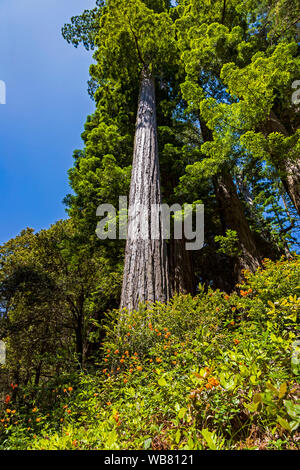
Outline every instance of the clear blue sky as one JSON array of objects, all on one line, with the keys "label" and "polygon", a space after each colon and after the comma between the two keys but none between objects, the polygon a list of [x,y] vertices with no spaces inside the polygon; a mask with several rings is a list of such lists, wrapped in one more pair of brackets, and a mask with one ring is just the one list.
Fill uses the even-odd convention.
[{"label": "clear blue sky", "polygon": [[0,80],[6,81],[7,93],[7,104],[0,107],[0,244],[15,236],[25,227],[31,227],[37,230],[47,227],[58,219],[66,217],[65,208],[61,201],[69,191],[67,171],[73,164],[72,154],[74,149],[82,147],[81,134],[87,115],[93,112],[94,105],[87,92],[88,71],[93,56],[81,46],[76,49],[61,37],[61,28],[70,18],[95,5],[95,0],[0,0]]}]

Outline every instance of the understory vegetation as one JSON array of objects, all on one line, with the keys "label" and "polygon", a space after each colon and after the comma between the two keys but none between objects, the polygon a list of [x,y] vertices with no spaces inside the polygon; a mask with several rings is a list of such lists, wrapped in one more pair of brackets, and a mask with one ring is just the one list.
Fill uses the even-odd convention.
[{"label": "understory vegetation", "polygon": [[[98,344],[94,367],[69,374],[64,373],[44,383],[38,389],[13,383],[2,407],[0,423],[0,449],[239,449],[296,449],[299,443],[300,405],[296,403],[299,398],[299,344],[296,340],[300,301],[299,297],[300,261],[298,256],[288,261],[283,259],[277,262],[264,259],[264,267],[253,274],[245,270],[243,282],[229,295],[219,290],[199,288],[197,295],[176,295],[168,305],[158,303],[147,309],[145,305],[133,313],[112,311],[106,319],[106,332],[104,341]],[[93,339],[98,342],[96,329]]]}]

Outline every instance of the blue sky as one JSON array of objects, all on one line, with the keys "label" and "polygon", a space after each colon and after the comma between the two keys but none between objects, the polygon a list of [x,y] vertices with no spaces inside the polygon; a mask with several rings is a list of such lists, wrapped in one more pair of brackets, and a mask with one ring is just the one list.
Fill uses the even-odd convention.
[{"label": "blue sky", "polygon": [[65,208],[61,201],[69,191],[67,171],[73,164],[72,154],[74,149],[82,147],[81,135],[87,115],[93,112],[94,105],[87,92],[88,70],[92,60],[92,53],[88,52],[81,46],[77,49],[67,43],[61,36],[61,28],[70,18],[95,5],[95,0],[0,0],[0,80],[5,81],[7,89],[6,104],[0,106],[0,244],[15,236],[25,227],[31,227],[37,230],[47,227],[58,219],[66,217]]}]

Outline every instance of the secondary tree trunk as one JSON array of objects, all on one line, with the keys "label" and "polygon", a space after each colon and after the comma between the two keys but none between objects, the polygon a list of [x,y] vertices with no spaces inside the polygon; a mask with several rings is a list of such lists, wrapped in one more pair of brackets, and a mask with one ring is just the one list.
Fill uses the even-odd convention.
[{"label": "secondary tree trunk", "polygon": [[[298,213],[300,216],[300,159],[299,155],[294,155],[294,158],[287,158],[286,155],[282,155],[281,158],[273,161],[274,166],[278,169],[279,174],[284,187]],[[262,130],[265,135],[269,135],[270,133],[277,132],[282,134],[287,138],[289,134],[285,126],[276,115],[272,109],[266,123],[262,126]]]},{"label": "secondary tree trunk", "polygon": [[[213,178],[215,193],[219,205],[220,217],[224,235],[227,229],[236,230],[239,241],[239,247],[240,253],[234,266],[234,279],[241,280],[241,269],[248,269],[253,272],[256,270],[261,263],[261,257],[255,242],[254,236],[250,229],[248,222],[246,218],[243,206],[238,196],[234,182],[229,172],[225,169]],[[213,138],[211,131],[201,119],[200,122],[202,136],[204,141],[211,141]]]},{"label": "secondary tree trunk", "polygon": [[128,229],[125,256],[125,261],[121,301],[120,307],[130,310],[137,309],[140,302],[151,302],[160,301],[165,302],[169,299],[168,270],[166,245],[163,235],[162,219],[158,209],[161,202],[160,177],[158,153],[154,78],[146,67],[142,71],[136,126],[129,203]]},{"label": "secondary tree trunk", "polygon": [[168,246],[169,283],[172,297],[175,293],[194,294],[196,289],[196,281],[193,264],[192,251],[187,251],[185,247],[186,241],[183,237],[183,239],[170,239]]},{"label": "secondary tree trunk", "polygon": [[236,278],[240,280],[240,273],[241,269],[247,269],[253,272],[257,269],[261,262],[261,257],[255,243],[254,235],[251,231],[247,220],[245,216],[243,206],[238,196],[235,185],[229,172],[224,169],[215,179],[215,192],[221,209],[223,229],[224,233],[228,229],[236,231],[238,236],[239,242],[238,247],[240,251],[235,269]]}]

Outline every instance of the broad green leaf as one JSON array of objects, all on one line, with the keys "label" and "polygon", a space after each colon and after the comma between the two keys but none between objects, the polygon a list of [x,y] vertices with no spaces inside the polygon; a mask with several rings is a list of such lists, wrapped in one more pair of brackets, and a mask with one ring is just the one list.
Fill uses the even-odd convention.
[{"label": "broad green leaf", "polygon": [[163,387],[163,386],[167,386],[167,384],[166,380],[162,377],[158,380],[158,384]]},{"label": "broad green leaf", "polygon": [[178,418],[181,419],[184,417],[187,411],[187,409],[185,408],[181,408],[179,412],[178,413]]},{"label": "broad green leaf", "polygon": [[217,448],[216,444],[214,440],[214,435],[207,429],[203,429],[201,432],[201,433],[205,440],[210,450],[217,450]]},{"label": "broad green leaf", "polygon": [[286,394],[287,390],[287,384],[284,382],[282,385],[281,383],[278,393],[279,400],[280,399]]},{"label": "broad green leaf", "polygon": [[279,416],[277,419],[278,423],[286,430],[291,431],[291,428],[289,423],[283,418]]}]

